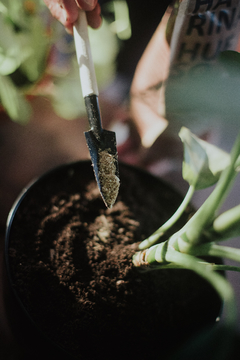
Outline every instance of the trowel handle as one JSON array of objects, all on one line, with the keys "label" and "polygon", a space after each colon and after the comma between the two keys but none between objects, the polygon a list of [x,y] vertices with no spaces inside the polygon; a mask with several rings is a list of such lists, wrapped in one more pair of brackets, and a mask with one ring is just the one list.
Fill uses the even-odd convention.
[{"label": "trowel handle", "polygon": [[98,101],[98,89],[90,45],[88,33],[88,26],[85,12],[80,9],[78,19],[75,23],[73,27],[74,38],[77,58],[79,68],[80,80],[87,113],[90,127],[94,134],[97,139],[99,139],[101,135],[102,131],[101,118],[99,106]]},{"label": "trowel handle", "polygon": [[98,89],[94,67],[92,57],[89,39],[88,32],[88,27],[86,15],[85,11],[79,10],[79,16],[73,27],[74,38],[76,51],[81,83],[82,91],[84,98],[89,95],[98,95]]}]

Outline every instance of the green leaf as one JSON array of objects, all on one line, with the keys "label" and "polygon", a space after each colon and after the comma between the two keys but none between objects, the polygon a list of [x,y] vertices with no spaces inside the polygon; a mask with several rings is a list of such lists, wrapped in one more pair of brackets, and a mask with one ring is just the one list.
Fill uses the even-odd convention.
[{"label": "green leaf", "polygon": [[182,235],[185,231],[185,236],[188,242],[194,245],[198,244],[202,241],[201,234],[206,231],[211,227],[214,220],[217,212],[225,199],[231,188],[237,175],[236,170],[236,162],[240,154],[240,133],[239,133],[234,143],[230,156],[231,162],[222,173],[216,186],[212,192],[202,205],[183,228],[180,230]]},{"label": "green leaf", "polygon": [[50,43],[50,38],[46,34],[46,21],[44,18],[44,14],[41,13],[41,4],[38,0],[32,1],[32,7],[31,5],[31,1],[29,1],[29,7],[33,9],[31,14],[27,9],[26,2],[18,0],[12,0],[11,2],[7,1],[5,5],[1,4],[0,9],[0,32],[5,35],[0,37],[0,74],[5,75],[11,74],[20,67],[22,72],[26,75],[28,79],[32,82],[36,81],[42,73],[45,67],[45,63],[48,52],[48,47]]},{"label": "green leaf", "polygon": [[14,85],[9,77],[4,76],[0,76],[0,99],[2,104],[11,118],[13,120],[25,124],[29,119],[32,112],[32,109],[29,103],[25,98],[24,95],[19,92]]},{"label": "green leaf", "polygon": [[43,9],[47,9],[43,1],[44,0],[27,0],[29,1],[23,0],[1,0],[1,3],[0,10],[3,14],[7,16],[7,19],[11,22],[18,28],[25,29],[29,28],[29,15],[34,16],[38,12],[38,17],[40,12]]},{"label": "green leaf", "polygon": [[0,14],[0,33],[5,35],[0,37],[0,75],[7,75],[13,73],[21,64],[31,53],[32,51],[30,46],[28,46],[27,41],[28,39],[26,34],[19,33],[15,33],[12,27],[7,24]]},{"label": "green leaf", "polygon": [[213,145],[208,143],[205,141],[198,138],[198,137],[191,133],[189,129],[182,127],[180,131],[179,135],[184,145],[184,158],[183,165],[182,169],[183,177],[190,185],[194,186],[196,190],[206,188],[216,183],[218,180],[222,172],[230,163],[230,155],[224,151]]},{"label": "green leaf", "polygon": [[126,40],[130,38],[132,33],[131,30],[131,26],[129,16],[129,12],[128,8],[127,1],[121,0],[123,1],[115,1],[109,2],[105,5],[108,9],[114,13],[115,20],[111,24],[111,30],[115,33],[116,33],[120,40]]},{"label": "green leaf", "polygon": [[0,3],[0,13],[7,14],[8,11],[6,6],[2,3],[2,0]]},{"label": "green leaf", "polygon": [[101,27],[97,31],[89,27],[89,36],[94,64],[99,89],[103,88],[109,84],[112,80],[115,74],[116,68],[116,64],[115,60],[119,50],[119,46],[118,42],[117,37],[110,29],[110,25],[107,21],[103,19]]},{"label": "green leaf", "polygon": [[79,77],[79,72],[76,59],[74,59],[73,64],[70,70],[67,75],[68,76],[60,77],[56,78],[54,82],[55,87],[54,91],[52,95],[52,103],[55,111],[59,116],[68,120],[76,119],[78,117],[86,114],[84,100],[82,94],[80,82]]}]

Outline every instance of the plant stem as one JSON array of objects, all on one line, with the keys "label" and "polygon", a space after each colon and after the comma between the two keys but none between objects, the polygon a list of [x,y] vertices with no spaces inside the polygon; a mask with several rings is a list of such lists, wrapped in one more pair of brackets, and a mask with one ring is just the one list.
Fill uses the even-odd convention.
[{"label": "plant stem", "polygon": [[173,215],[157,230],[149,237],[140,243],[139,248],[140,250],[146,249],[155,244],[160,237],[168,230],[172,227],[181,216],[189,204],[195,191],[195,187],[192,185],[190,185],[188,190],[181,204]]},{"label": "plant stem", "polygon": [[233,248],[226,246],[221,246],[214,243],[213,242],[209,248],[208,253],[205,255],[221,257],[223,258],[227,258],[234,261],[240,262],[240,249]]},{"label": "plant stem", "polygon": [[213,231],[217,233],[217,235],[220,235],[220,237],[226,239],[232,237],[239,236],[240,234],[240,205],[238,205],[226,211],[220,215],[214,220],[213,225]]},{"label": "plant stem", "polygon": [[[222,276],[213,270],[214,266],[211,264],[203,262],[199,259],[191,255],[182,253],[176,250],[166,242],[161,244],[151,247],[151,252],[149,248],[134,255],[133,262],[135,266],[150,265],[150,267],[146,267],[146,270],[165,268],[177,268],[179,267],[193,271],[208,281],[218,293],[220,297],[225,303],[227,316],[226,319],[226,323],[229,327],[234,328],[236,324],[236,307],[234,295],[234,292],[229,282]],[[207,244],[209,249],[212,249],[207,255],[216,255],[221,257],[225,255],[225,247],[220,247],[212,245],[211,247]],[[138,255],[144,253],[143,263],[140,263]],[[220,265],[217,265],[218,270],[227,269]],[[239,251],[238,257],[240,257],[240,249]],[[156,262],[163,263],[158,265]]]},{"label": "plant stem", "polygon": [[[177,248],[173,246],[173,244],[169,240],[154,246],[146,250],[137,252],[133,257],[133,261],[134,265],[138,267],[145,266],[146,270],[150,269],[178,268],[175,262],[173,264],[168,258],[170,251],[174,251],[184,255],[197,256],[197,257],[208,256],[213,256],[223,258],[227,258],[234,261],[240,262],[240,249],[233,248],[225,246],[220,246],[213,242],[200,245],[193,247],[187,247],[187,243],[183,241],[181,243],[180,239],[177,243]],[[200,261],[198,262],[212,270],[225,270],[240,271],[240,267],[236,266],[221,265]]]},{"label": "plant stem", "polygon": [[140,267],[151,264],[160,263],[166,263],[165,256],[166,253],[168,249],[168,241],[166,241],[159,244],[151,246],[149,249],[139,251],[133,255],[133,262],[134,266],[139,267]]},{"label": "plant stem", "polygon": [[197,259],[191,255],[179,253],[178,251],[172,250],[169,249],[166,254],[166,260],[173,263],[181,266],[186,269],[192,270],[193,271],[208,281],[213,287],[217,292],[225,304],[226,310],[226,324],[229,328],[234,329],[236,325],[236,306],[234,294],[232,287],[228,281],[224,277],[208,268]]},{"label": "plant stem", "polygon": [[[203,265],[205,265],[207,270],[216,271],[233,271],[240,272],[240,267],[236,266],[226,265],[217,264],[205,262],[200,260],[199,263]],[[142,270],[145,271],[149,271],[167,269],[181,269],[185,268],[183,266],[172,263],[168,263],[166,264],[162,263],[160,264],[156,264],[152,266],[150,265],[144,269]]]},{"label": "plant stem", "polygon": [[217,271],[231,271],[240,272],[240,267],[237,266],[225,265],[210,264],[212,268],[212,270]]}]

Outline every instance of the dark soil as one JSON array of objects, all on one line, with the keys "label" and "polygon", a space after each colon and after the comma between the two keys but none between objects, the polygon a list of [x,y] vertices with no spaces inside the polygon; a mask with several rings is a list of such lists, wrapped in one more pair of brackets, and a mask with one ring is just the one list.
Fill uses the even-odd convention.
[{"label": "dark soil", "polygon": [[[56,172],[42,178],[39,185],[34,185],[23,199],[15,215],[11,229],[8,233],[9,242],[10,268],[13,285],[26,309],[38,327],[54,341],[79,359],[135,359],[155,359],[157,354],[165,354],[168,344],[171,351],[174,345],[187,339],[193,332],[214,321],[219,312],[220,305],[216,294],[204,281],[191,272],[183,270],[165,270],[142,273],[133,268],[131,259],[139,243],[159,227],[174,211],[182,198],[166,185],[140,171],[135,172],[127,166],[120,165],[121,186],[118,200],[112,209],[106,209],[101,198],[92,174],[92,169],[88,161],[61,168]],[[186,220],[190,215],[190,210],[185,215]]]}]

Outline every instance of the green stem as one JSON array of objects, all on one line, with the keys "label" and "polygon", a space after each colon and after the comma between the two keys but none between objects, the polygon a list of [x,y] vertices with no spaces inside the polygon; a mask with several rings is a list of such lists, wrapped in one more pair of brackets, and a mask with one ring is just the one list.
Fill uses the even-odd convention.
[{"label": "green stem", "polygon": [[233,248],[226,246],[221,246],[213,243],[210,247],[209,246],[208,253],[205,255],[214,256],[215,256],[223,258],[227,258],[234,261],[240,262],[240,249]]},{"label": "green stem", "polygon": [[[199,262],[199,263],[206,266],[206,269],[213,271],[233,271],[240,272],[240,267],[228,265],[224,265],[216,264],[200,261]],[[149,271],[167,269],[183,269],[183,266],[172,263],[169,263],[165,264],[160,264],[150,265],[143,270],[144,271]]]},{"label": "green stem", "polygon": [[[205,347],[210,344],[210,349],[214,348],[215,359],[224,359],[228,357],[229,350],[232,346],[237,323],[237,318],[236,303],[233,289],[229,282],[223,276],[212,270],[227,270],[237,270],[233,267],[227,267],[203,262],[199,259],[188,254],[181,253],[175,250],[168,244],[168,248],[163,259],[169,263],[157,264],[155,263],[154,265],[146,268],[146,270],[153,270],[158,268],[163,269],[169,269],[174,268],[187,269],[193,271],[207,281],[215,290],[225,306],[225,317],[224,326],[220,327],[214,327],[209,334],[205,344],[205,342],[201,340],[201,345]],[[221,346],[219,350],[219,340],[221,344]],[[215,342],[217,347],[215,350],[214,346]],[[206,355],[206,351],[204,348],[204,352]],[[221,351],[218,354],[217,350]],[[158,244],[154,247],[157,248]],[[142,254],[145,251],[141,251]],[[240,271],[238,267],[237,271]]]},{"label": "green stem", "polygon": [[[179,267],[193,271],[208,281],[218,293],[220,297],[224,302],[226,307],[226,324],[231,327],[235,327],[236,323],[236,306],[235,301],[234,292],[229,282],[222,276],[214,271],[212,271],[213,267],[209,263],[205,264],[199,259],[191,255],[181,253],[175,250],[169,245],[165,250],[164,246],[166,247],[167,243],[161,246],[161,252],[159,246],[159,245],[154,246],[155,250],[155,258],[152,252],[151,256],[147,256],[147,251],[150,255],[149,249],[145,251],[145,265],[152,265],[151,269],[160,266],[155,263],[164,261],[162,265],[161,263],[161,268],[175,268]],[[213,245],[212,246],[213,252],[209,251],[209,255],[215,255],[220,256],[225,255],[223,251],[221,252],[219,248]],[[134,265],[139,266],[135,262],[133,258]],[[159,252],[163,254],[159,257]],[[218,252],[213,249],[219,250]],[[208,246],[209,249],[209,243]]]},{"label": "green stem", "polygon": [[[207,256],[213,256],[223,258],[227,258],[235,261],[240,262],[240,249],[237,249],[225,246],[221,246],[214,243],[210,243],[199,245],[194,247],[190,246],[189,248],[187,243],[179,238],[177,243],[173,244],[168,240],[162,243],[153,246],[149,249],[137,252],[133,257],[133,264],[138,267],[145,266],[146,268],[150,266],[150,269],[155,268],[172,268],[177,264],[169,264],[169,261],[168,257],[169,251],[173,251],[180,253],[184,255],[188,255],[200,257]],[[232,267],[227,267],[227,265],[218,265],[209,263],[205,263],[205,266],[211,267],[212,270],[228,270],[239,271],[240,268],[236,266]],[[199,261],[203,264],[205,262]]]},{"label": "green stem", "polygon": [[212,266],[211,264],[212,270],[217,271],[229,271],[240,272],[240,267],[236,266],[226,265],[221,265],[213,264]]},{"label": "green stem", "polygon": [[154,245],[148,249],[139,251],[133,255],[133,262],[134,266],[139,267],[141,267],[147,265],[157,263],[155,262],[162,263],[166,263],[165,256],[166,252],[168,249],[168,241],[166,241],[159,244],[155,245]]},{"label": "green stem", "polygon": [[219,234],[221,238],[227,239],[233,237],[239,236],[240,234],[240,205],[238,205],[226,211],[220,215],[214,220],[213,225],[213,231],[217,233],[218,236]]},{"label": "green stem", "polygon": [[181,266],[186,269],[192,270],[193,271],[208,281],[217,292],[224,303],[226,308],[226,325],[233,329],[235,328],[237,316],[236,315],[236,306],[234,294],[232,287],[228,281],[224,277],[217,273],[208,269],[203,263],[202,265],[200,260],[190,255],[186,254],[179,253],[178,251],[172,250],[169,249],[166,254],[166,260],[173,263]]},{"label": "green stem", "polygon": [[181,216],[186,209],[190,202],[195,191],[195,187],[192,185],[190,185],[188,190],[181,204],[173,215],[157,230],[149,237],[140,243],[139,248],[140,250],[146,249],[155,244],[162,235],[173,226],[176,222]]},{"label": "green stem", "polygon": [[[133,257],[133,264],[138,267],[145,266],[157,267],[161,268],[166,267],[171,268],[173,264],[170,266],[169,262],[173,262],[168,259],[169,251],[174,251],[184,255],[188,255],[200,257],[207,256],[213,256],[222,258],[226,258],[240,263],[240,249],[233,248],[226,246],[220,246],[213,242],[199,245],[193,247],[179,237],[177,241],[171,243],[171,239],[159,244],[153,246],[149,249],[137,252]],[[230,270],[239,271],[239,267],[235,266],[228,269],[226,265],[222,265],[222,270]],[[214,266],[213,270],[220,270],[220,265],[206,264]]]},{"label": "green stem", "polygon": [[[206,256],[211,256],[215,257],[226,258],[237,262],[240,263],[240,249],[234,248],[227,246],[223,246],[219,245],[214,242],[210,243],[208,243],[200,245],[193,247],[186,248],[186,253],[190,254],[190,255],[199,257]],[[166,255],[165,257],[165,262],[166,260]]]}]

